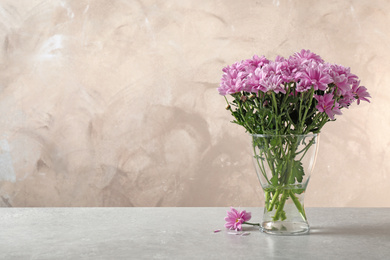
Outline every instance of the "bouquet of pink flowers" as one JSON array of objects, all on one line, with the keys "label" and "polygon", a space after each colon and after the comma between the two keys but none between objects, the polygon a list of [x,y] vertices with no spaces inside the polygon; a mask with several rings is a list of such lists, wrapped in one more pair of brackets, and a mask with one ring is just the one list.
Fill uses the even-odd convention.
[{"label": "bouquet of pink flowers", "polygon": [[[308,152],[311,146],[316,143],[317,134],[327,122],[335,120],[335,115],[341,115],[341,109],[347,108],[354,102],[369,101],[370,96],[365,87],[360,85],[359,78],[347,68],[339,65],[327,63],[319,56],[306,49],[296,53],[287,59],[279,56],[273,61],[262,57],[255,56],[251,59],[245,60],[223,68],[223,76],[218,90],[221,95],[225,96],[227,106],[234,118],[233,122],[243,126],[252,137],[253,149],[260,180],[265,193],[265,212],[274,212],[273,221],[286,219],[286,213],[283,208],[287,200],[291,199],[305,221],[306,217],[300,197],[305,190],[308,179],[305,175],[304,157]],[[232,100],[228,100],[225,95],[232,95]],[[309,135],[310,139],[305,139]],[[311,170],[311,166],[306,168]]]},{"label": "bouquet of pink flowers", "polygon": [[295,134],[318,133],[327,121],[335,120],[335,114],[340,115],[342,108],[347,108],[356,100],[358,105],[361,100],[367,101],[370,96],[365,87],[360,85],[358,77],[350,72],[350,68],[324,62],[321,57],[307,50],[302,50],[287,59],[279,56],[273,61],[255,55],[250,59],[236,63],[223,69],[223,76],[218,90],[221,95],[231,95],[234,99],[231,103],[226,99],[228,105],[226,109],[230,110],[235,119],[233,122],[243,126],[250,134]]}]

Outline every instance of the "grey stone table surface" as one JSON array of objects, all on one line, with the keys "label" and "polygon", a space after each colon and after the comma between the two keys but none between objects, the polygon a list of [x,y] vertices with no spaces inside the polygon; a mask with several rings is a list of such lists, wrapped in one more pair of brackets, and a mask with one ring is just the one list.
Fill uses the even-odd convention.
[{"label": "grey stone table surface", "polygon": [[[307,208],[307,215],[312,229],[308,235],[294,236],[275,236],[262,233],[255,227],[247,227],[244,231],[250,234],[245,236],[233,235],[224,228],[224,218],[229,208],[185,208],[178,207],[174,208],[0,208],[0,259],[390,259],[390,208]],[[244,208],[252,213],[252,222],[260,222],[262,215],[262,208]],[[217,229],[221,229],[221,232],[213,233]]]}]

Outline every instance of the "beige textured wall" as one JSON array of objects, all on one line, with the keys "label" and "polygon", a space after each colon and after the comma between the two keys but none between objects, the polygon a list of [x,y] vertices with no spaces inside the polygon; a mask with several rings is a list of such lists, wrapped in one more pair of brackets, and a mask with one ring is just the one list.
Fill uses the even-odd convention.
[{"label": "beige textured wall", "polygon": [[262,206],[263,198],[250,157],[249,139],[240,127],[229,122],[232,118],[225,108],[224,98],[216,92],[222,73],[222,67],[239,60],[262,54],[273,60],[277,54],[288,56],[304,47],[318,54],[328,61],[351,67],[372,95],[372,102],[352,107],[323,129],[318,160],[306,197],[306,206],[390,207],[390,134],[389,92],[390,82],[390,2],[385,0],[335,1],[284,0],[275,1],[210,1],[206,0],[152,1],[65,0],[61,1],[1,0],[0,6],[0,206]]}]

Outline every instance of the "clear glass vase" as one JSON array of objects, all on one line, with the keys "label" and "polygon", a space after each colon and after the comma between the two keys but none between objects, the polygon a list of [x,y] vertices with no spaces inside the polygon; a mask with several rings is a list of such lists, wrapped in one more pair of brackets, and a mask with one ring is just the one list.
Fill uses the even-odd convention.
[{"label": "clear glass vase", "polygon": [[309,226],[305,212],[304,205],[304,196],[312,171],[314,167],[318,150],[319,134],[295,135],[258,135],[252,135],[253,159],[257,175],[265,195],[264,215],[260,227],[261,231],[268,234],[285,235],[294,235],[309,233]]}]

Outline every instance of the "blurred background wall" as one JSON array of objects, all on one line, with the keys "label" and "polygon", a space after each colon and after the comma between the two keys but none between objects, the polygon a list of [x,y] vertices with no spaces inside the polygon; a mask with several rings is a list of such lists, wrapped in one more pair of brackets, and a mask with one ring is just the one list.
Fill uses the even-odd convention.
[{"label": "blurred background wall", "polygon": [[368,89],[373,102],[353,106],[324,127],[321,135],[319,155],[306,196],[306,206],[327,207],[390,207],[390,134],[390,73],[390,2],[385,0],[330,1],[288,0],[273,1],[235,0],[214,1],[202,0],[159,1],[81,0],[0,0],[0,207],[44,206],[262,206],[263,198],[250,156],[249,139],[243,128],[230,123],[231,115],[225,109],[225,99],[217,93],[223,67],[256,54],[273,59],[278,55],[287,57],[304,48],[321,55],[324,60],[350,67]]}]

